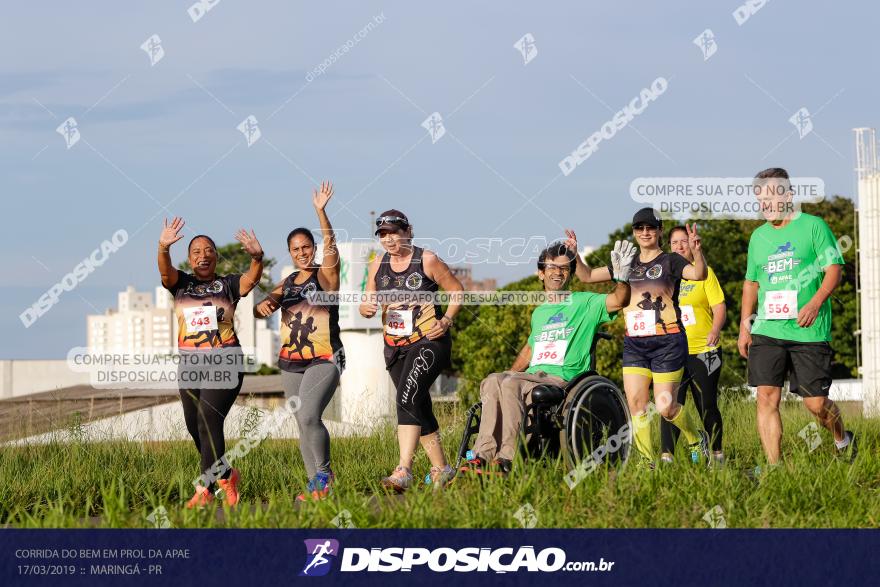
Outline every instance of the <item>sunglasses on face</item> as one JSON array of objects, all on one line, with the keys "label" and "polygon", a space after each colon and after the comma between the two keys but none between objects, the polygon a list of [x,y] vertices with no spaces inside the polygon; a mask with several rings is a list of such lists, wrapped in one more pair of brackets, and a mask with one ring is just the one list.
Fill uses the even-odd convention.
[{"label": "sunglasses on face", "polygon": [[633,232],[641,232],[645,231],[650,232],[654,232],[658,229],[656,227],[644,224],[640,224],[633,226]]}]

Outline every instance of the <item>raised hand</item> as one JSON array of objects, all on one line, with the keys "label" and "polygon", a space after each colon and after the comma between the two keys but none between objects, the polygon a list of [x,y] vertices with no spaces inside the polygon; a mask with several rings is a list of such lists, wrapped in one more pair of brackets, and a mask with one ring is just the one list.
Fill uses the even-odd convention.
[{"label": "raised hand", "polygon": [[565,247],[576,254],[578,253],[577,238],[575,232],[571,229],[565,229],[566,239],[564,242]]},{"label": "raised hand", "polygon": [[316,210],[322,211],[334,194],[334,189],[332,183],[329,181],[325,181],[321,183],[320,190],[313,190],[313,204]]},{"label": "raised hand", "polygon": [[252,257],[262,257],[263,253],[263,250],[252,229],[250,233],[243,229],[241,229],[235,234],[235,238],[242,244],[244,250]]},{"label": "raised hand", "polygon": [[636,246],[632,243],[626,240],[616,241],[611,253],[612,268],[613,272],[612,276],[615,281],[624,282],[628,282],[632,263],[635,257],[637,250]]},{"label": "raised hand", "polygon": [[701,238],[697,232],[697,224],[693,223],[692,225],[685,224],[688,238],[689,246],[692,251],[696,253],[701,251]]},{"label": "raised hand", "polygon": [[179,234],[185,224],[184,220],[179,217],[175,217],[169,225],[167,218],[164,219],[163,224],[163,229],[160,235],[159,241],[159,245],[164,248],[168,248],[173,244],[182,239],[183,235]]}]

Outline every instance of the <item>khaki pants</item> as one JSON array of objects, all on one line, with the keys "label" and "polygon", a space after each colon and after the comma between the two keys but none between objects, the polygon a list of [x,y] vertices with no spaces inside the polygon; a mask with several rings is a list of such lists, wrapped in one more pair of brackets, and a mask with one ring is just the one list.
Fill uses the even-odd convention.
[{"label": "khaki pants", "polygon": [[539,385],[545,384],[563,387],[566,383],[563,379],[541,372],[531,373],[507,371],[502,373],[492,373],[482,381],[480,392],[482,404],[480,430],[473,449],[475,454],[488,462],[495,458],[513,460],[516,450],[519,433],[526,407],[529,403],[532,390]]}]

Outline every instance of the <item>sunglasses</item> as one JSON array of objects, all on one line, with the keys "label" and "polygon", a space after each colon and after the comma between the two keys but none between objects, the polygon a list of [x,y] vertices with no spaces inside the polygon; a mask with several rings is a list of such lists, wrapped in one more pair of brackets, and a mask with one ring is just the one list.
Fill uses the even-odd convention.
[{"label": "sunglasses", "polygon": [[379,216],[375,222],[377,227],[385,223],[397,224],[401,224],[407,227],[408,223],[406,218],[395,216]]},{"label": "sunglasses", "polygon": [[634,232],[646,231],[653,232],[659,229],[656,227],[645,224],[639,224],[632,227]]}]

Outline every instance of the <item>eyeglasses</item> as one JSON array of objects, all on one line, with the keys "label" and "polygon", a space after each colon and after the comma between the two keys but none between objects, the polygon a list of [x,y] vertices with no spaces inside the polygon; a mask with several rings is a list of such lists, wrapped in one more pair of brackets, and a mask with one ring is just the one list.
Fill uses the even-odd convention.
[{"label": "eyeglasses", "polygon": [[395,216],[381,216],[376,219],[376,225],[377,227],[385,223],[397,224],[401,224],[407,227],[408,223],[406,218]]},{"label": "eyeglasses", "polygon": [[565,265],[545,264],[544,269],[545,272],[549,272],[550,270],[554,270],[563,273],[570,273],[571,270],[569,265]]},{"label": "eyeglasses", "polygon": [[657,227],[644,224],[640,224],[632,226],[633,232],[640,232],[644,231],[653,232],[657,231],[659,229]]}]

